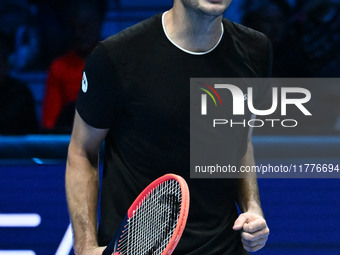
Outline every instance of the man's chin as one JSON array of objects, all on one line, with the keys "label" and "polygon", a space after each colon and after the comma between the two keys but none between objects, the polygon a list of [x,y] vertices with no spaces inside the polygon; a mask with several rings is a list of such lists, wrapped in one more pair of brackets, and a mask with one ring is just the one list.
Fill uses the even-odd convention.
[{"label": "man's chin", "polygon": [[204,5],[200,6],[200,10],[206,15],[211,16],[218,16],[223,15],[223,14],[226,10],[229,7],[222,3],[212,3],[208,2],[210,3],[205,3]]},{"label": "man's chin", "polygon": [[215,17],[223,15],[223,14],[225,11],[225,9],[213,8],[208,9],[206,8],[202,8],[201,10],[203,13],[204,14],[207,16],[211,16]]}]

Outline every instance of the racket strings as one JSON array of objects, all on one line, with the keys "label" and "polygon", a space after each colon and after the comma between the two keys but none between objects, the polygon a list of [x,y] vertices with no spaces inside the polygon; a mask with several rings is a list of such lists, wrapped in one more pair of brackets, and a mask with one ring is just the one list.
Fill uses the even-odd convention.
[{"label": "racket strings", "polygon": [[132,217],[128,221],[127,225],[122,234],[117,250],[122,255],[138,255],[142,254],[149,255],[156,255],[161,254],[169,242],[176,227],[181,208],[181,189],[179,183],[174,180],[167,180],[159,185],[145,196],[143,200],[139,204]]}]

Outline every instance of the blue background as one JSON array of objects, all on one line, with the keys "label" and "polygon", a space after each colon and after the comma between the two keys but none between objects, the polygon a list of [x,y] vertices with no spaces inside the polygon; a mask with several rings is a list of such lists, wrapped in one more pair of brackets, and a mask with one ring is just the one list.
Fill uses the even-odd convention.
[{"label": "blue background", "polygon": [[[37,255],[55,254],[67,229],[69,222],[64,187],[65,161],[64,157],[67,148],[68,136],[24,136],[22,137],[0,137],[0,155],[17,151],[17,157],[22,157],[25,151],[25,159],[15,159],[15,154],[11,160],[9,155],[0,160],[0,213],[38,213],[41,217],[41,224],[35,228],[0,228],[0,250],[33,250]],[[323,255],[340,254],[340,227],[339,223],[340,207],[340,179],[259,179],[259,184],[263,209],[271,231],[270,237],[266,248],[256,254],[290,255],[294,254]],[[258,163],[270,162],[279,164],[290,162],[298,162],[302,163],[307,159],[317,162],[340,163],[338,155],[340,150],[340,139],[336,137],[254,137],[254,143]],[[48,150],[60,150],[59,157],[54,159],[34,158],[28,158],[33,155],[42,156],[46,153],[54,152]],[[27,150],[17,150],[17,148],[30,148]],[[315,153],[319,154],[319,158],[315,157]]]}]

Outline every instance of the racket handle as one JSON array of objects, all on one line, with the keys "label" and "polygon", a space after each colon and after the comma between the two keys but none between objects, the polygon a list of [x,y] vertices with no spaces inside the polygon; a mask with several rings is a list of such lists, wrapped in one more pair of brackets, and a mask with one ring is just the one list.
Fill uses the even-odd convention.
[{"label": "racket handle", "polygon": [[115,255],[119,255],[119,253],[117,251],[116,253],[117,243],[121,234],[124,229],[127,222],[128,217],[126,215],[122,222],[121,226],[119,228],[116,232],[114,236],[111,240],[109,244],[108,244],[106,248],[103,252],[102,255],[112,255],[113,252],[114,254]]},{"label": "racket handle", "polygon": [[108,244],[106,248],[103,252],[102,255],[112,255],[113,251],[114,252],[116,241],[115,239],[112,239],[110,243]]}]

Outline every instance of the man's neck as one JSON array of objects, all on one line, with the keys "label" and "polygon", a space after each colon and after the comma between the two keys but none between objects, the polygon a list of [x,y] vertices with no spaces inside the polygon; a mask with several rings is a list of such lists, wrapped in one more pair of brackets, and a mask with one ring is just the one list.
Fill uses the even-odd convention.
[{"label": "man's neck", "polygon": [[221,36],[222,30],[221,24],[222,20],[222,15],[217,17],[201,15],[197,13],[187,11],[183,6],[175,6],[165,14],[164,19],[165,28],[168,35],[171,39],[174,42],[178,45],[187,50],[195,52],[204,52],[209,50],[215,46],[218,42]]}]

